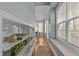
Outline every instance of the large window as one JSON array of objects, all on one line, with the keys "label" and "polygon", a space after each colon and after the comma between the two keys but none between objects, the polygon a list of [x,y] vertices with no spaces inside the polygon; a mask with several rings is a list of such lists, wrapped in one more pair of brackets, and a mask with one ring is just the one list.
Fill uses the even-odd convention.
[{"label": "large window", "polygon": [[66,20],[66,3],[64,3],[58,8],[57,15],[57,23],[61,22],[65,20]]},{"label": "large window", "polygon": [[35,24],[35,32],[43,32],[43,22],[38,22],[36,23]]},{"label": "large window", "polygon": [[38,24],[39,23],[35,23],[35,32],[38,32],[39,31]]},{"label": "large window", "polygon": [[63,3],[57,10],[57,24],[59,24],[58,27],[58,36],[64,39],[65,39],[66,35],[65,29],[66,31],[65,27],[65,23],[60,24],[58,23],[62,22],[66,20],[66,3]]},{"label": "large window", "polygon": [[74,44],[74,45],[79,47],[79,19],[76,19],[69,22],[69,42],[73,44]]},{"label": "large window", "polygon": [[69,39],[68,42],[71,42],[71,39],[74,37],[73,32],[73,21],[72,19],[69,23],[69,28],[68,33],[69,31],[68,35]]},{"label": "large window", "polygon": [[74,17],[79,16],[79,3],[73,2],[71,3],[67,3],[67,19],[70,19]]},{"label": "large window", "polygon": [[79,18],[73,19],[75,17],[79,16],[79,3],[67,3],[67,12],[68,10],[67,16],[68,18],[66,19],[71,19],[73,20],[69,21],[69,27],[68,25],[69,29],[69,33],[68,31],[69,34],[69,37],[68,42],[78,47],[79,47]]},{"label": "large window", "polygon": [[65,23],[61,23],[60,25],[59,23],[59,34],[58,32],[59,37],[63,38],[64,40],[66,37],[66,31],[65,33],[66,30],[65,25],[66,27]]},{"label": "large window", "polygon": [[[75,3],[71,2],[69,3],[62,3],[60,7],[58,8],[57,9],[57,25],[58,27],[57,32],[57,36],[61,38],[62,39],[66,39],[64,40],[72,44],[73,45],[77,46],[78,48],[79,46],[79,3],[77,2],[73,2]],[[64,22],[64,20],[65,20],[65,21]]]},{"label": "large window", "polygon": [[43,32],[43,22],[39,22],[41,23],[38,23],[39,27],[39,32]]}]

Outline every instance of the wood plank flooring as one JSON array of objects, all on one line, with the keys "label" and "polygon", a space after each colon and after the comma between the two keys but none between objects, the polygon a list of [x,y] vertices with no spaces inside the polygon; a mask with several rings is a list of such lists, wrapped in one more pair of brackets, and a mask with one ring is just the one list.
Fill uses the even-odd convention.
[{"label": "wood plank flooring", "polygon": [[41,36],[42,37],[37,37],[36,41],[37,43],[37,44],[34,50],[32,55],[35,56],[53,56],[54,55],[51,50],[49,46],[48,47],[47,39],[45,37]]}]

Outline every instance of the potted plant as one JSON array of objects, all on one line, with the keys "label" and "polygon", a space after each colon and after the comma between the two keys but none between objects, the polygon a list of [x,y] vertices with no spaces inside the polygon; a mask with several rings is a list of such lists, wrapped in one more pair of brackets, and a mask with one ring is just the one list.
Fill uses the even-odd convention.
[{"label": "potted plant", "polygon": [[15,56],[16,50],[15,46],[14,48],[13,46],[10,50],[11,56]]}]

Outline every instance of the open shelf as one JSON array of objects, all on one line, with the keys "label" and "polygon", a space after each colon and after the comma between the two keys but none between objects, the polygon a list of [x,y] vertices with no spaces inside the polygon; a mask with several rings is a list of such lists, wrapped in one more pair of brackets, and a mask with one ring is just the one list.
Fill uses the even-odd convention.
[{"label": "open shelf", "polygon": [[24,52],[26,51],[30,44],[29,42],[17,55],[18,56],[23,56]]},{"label": "open shelf", "polygon": [[[0,10],[1,13],[0,13],[2,21],[2,25],[1,23],[2,27],[1,30],[2,28],[1,32],[2,31],[1,37],[2,35],[2,41],[1,39],[2,43],[2,47],[1,45],[2,49],[2,55],[3,55],[7,56],[5,55],[9,56],[8,52],[7,54],[8,50],[10,52],[9,50],[13,47],[21,42],[24,42],[24,44],[26,40],[26,43],[24,47],[24,49],[23,47],[21,51],[18,52],[20,53],[17,53],[17,56],[19,56],[23,55],[26,50],[28,50],[28,46],[29,47],[31,42],[32,42],[29,38],[33,36],[34,34],[34,26],[31,24],[30,24],[27,22],[9,13],[8,12],[1,9]],[[17,34],[15,33],[22,34],[27,34],[27,35],[22,37],[22,40],[18,40],[14,42],[10,42],[7,40],[4,41],[5,37],[8,37],[14,34]],[[15,27],[16,27],[16,28],[15,29]],[[29,53],[30,53],[30,52],[29,51]]]},{"label": "open shelf", "polygon": [[6,51],[17,44],[23,41],[28,39],[30,36],[26,35],[28,36],[23,37],[23,39],[22,40],[18,40],[15,42],[7,42],[9,41],[3,42],[2,49],[4,51]]},{"label": "open shelf", "polygon": [[[30,48],[30,45],[34,43],[34,39],[29,43],[17,54],[17,56],[27,56],[27,54],[29,55],[30,53],[29,52],[31,52],[31,51],[28,51],[28,48]],[[30,49],[29,50],[30,50]]]}]

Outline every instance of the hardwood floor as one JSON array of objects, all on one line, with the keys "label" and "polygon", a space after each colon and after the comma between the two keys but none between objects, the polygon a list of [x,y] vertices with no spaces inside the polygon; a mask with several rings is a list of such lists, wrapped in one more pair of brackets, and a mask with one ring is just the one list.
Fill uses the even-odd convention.
[{"label": "hardwood floor", "polygon": [[53,56],[54,55],[51,50],[49,46],[48,47],[47,39],[45,37],[41,36],[42,37],[37,37],[36,42],[37,40],[37,44],[34,50],[32,55],[35,56]]}]

